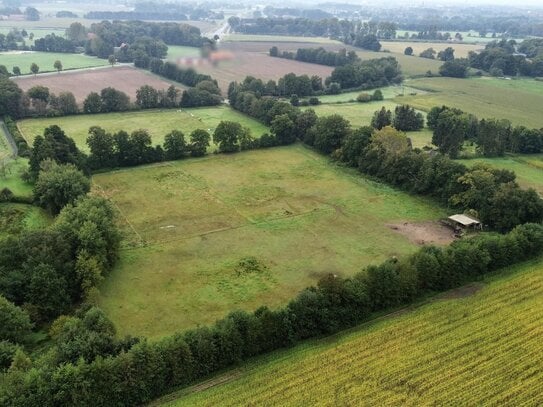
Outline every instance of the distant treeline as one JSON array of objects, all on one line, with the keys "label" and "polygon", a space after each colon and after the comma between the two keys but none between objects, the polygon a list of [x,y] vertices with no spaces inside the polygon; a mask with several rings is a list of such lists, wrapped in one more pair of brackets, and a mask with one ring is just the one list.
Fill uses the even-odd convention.
[{"label": "distant treeline", "polygon": [[178,21],[191,20],[214,19],[223,19],[225,15],[221,12],[215,12],[205,7],[186,4],[167,3],[167,4],[151,2],[136,3],[133,11],[92,11],[87,13],[84,17],[88,19],[121,20],[131,20]]},{"label": "distant treeline", "polygon": [[280,52],[276,45],[269,49],[269,55],[273,57],[277,57],[318,64],[330,66],[342,66],[360,60],[355,51],[351,51],[347,52],[346,49],[342,49],[336,52],[332,51],[328,51],[321,47],[317,48],[300,48],[295,52],[284,51]]}]

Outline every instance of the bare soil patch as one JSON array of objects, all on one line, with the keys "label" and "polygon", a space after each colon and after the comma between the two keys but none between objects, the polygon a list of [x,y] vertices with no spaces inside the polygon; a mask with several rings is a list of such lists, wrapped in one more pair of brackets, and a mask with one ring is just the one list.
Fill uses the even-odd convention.
[{"label": "bare soil patch", "polygon": [[407,237],[412,242],[419,245],[431,244],[442,245],[446,245],[450,243],[455,239],[453,231],[449,228],[433,221],[416,223],[406,222],[386,225],[393,230]]},{"label": "bare soil patch", "polygon": [[210,65],[197,67],[197,71],[210,75],[217,80],[222,91],[226,94],[230,82],[235,81],[242,81],[246,76],[250,75],[263,80],[276,80],[285,75],[292,72],[298,75],[307,74],[308,76],[317,75],[323,78],[330,76],[333,67],[302,62],[291,60],[270,57],[267,53],[246,51],[233,51],[234,56],[233,60],[221,62],[215,67]]},{"label": "bare soil patch", "polygon": [[[128,66],[121,67],[112,67],[84,70],[79,70],[71,72],[67,71],[60,74],[52,74],[32,76],[25,76],[14,78],[20,88],[25,91],[34,86],[39,85],[48,87],[52,93],[58,94],[59,92],[69,91],[73,93],[78,103],[82,103],[86,97],[91,92],[99,92],[104,88],[111,87],[124,92],[134,101],[136,96],[137,89],[144,85],[150,85],[157,89],[167,89],[172,83],[162,79],[150,73]],[[180,89],[184,89],[183,85],[175,84]]]}]

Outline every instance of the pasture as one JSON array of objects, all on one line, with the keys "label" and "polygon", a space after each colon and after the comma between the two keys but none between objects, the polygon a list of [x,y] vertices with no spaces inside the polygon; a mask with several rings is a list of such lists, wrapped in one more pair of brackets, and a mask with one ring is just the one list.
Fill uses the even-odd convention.
[{"label": "pasture", "polygon": [[[52,93],[57,94],[64,91],[69,91],[73,93],[78,103],[81,105],[90,92],[95,92],[99,93],[103,88],[111,87],[124,92],[130,97],[132,102],[135,101],[137,89],[144,85],[150,85],[157,89],[166,89],[172,84],[180,90],[187,89],[183,85],[168,80],[155,75],[147,71],[133,68],[129,66],[117,66],[113,67],[104,66],[86,70],[60,72],[34,76],[30,75],[13,78],[21,89],[25,91],[34,86],[39,85],[48,87]],[[99,61],[108,61],[96,59]]]},{"label": "pasture", "polygon": [[18,122],[18,126],[22,134],[28,142],[32,143],[35,136],[42,134],[45,128],[55,124],[61,127],[67,135],[73,138],[79,148],[83,151],[89,151],[86,142],[89,128],[93,126],[99,126],[112,133],[122,130],[129,132],[139,129],[147,129],[152,137],[154,144],[162,144],[164,136],[172,130],[182,130],[187,138],[193,130],[204,129],[212,133],[217,125],[222,121],[235,121],[250,129],[253,136],[257,138],[268,131],[267,127],[259,122],[227,106],[223,106],[183,109],[146,110],[90,115],[65,116],[56,118],[48,118],[26,119]]},{"label": "pasture", "polygon": [[382,50],[387,50],[393,53],[403,54],[406,47],[412,47],[414,56],[418,56],[423,51],[429,48],[433,48],[437,52],[444,50],[446,48],[451,47],[455,50],[454,54],[456,58],[466,58],[471,51],[479,51],[485,47],[481,45],[458,43],[436,42],[408,41],[380,41],[382,45]]},{"label": "pasture", "polygon": [[22,75],[30,74],[30,67],[32,63],[36,63],[39,67],[41,73],[50,72],[57,72],[53,65],[56,60],[60,60],[63,66],[63,70],[67,70],[85,68],[89,68],[108,65],[108,61],[106,60],[80,54],[59,53],[45,52],[21,51],[10,51],[0,53],[0,64],[5,65],[10,73],[14,66],[20,67]]},{"label": "pasture", "polygon": [[195,47],[183,46],[178,46],[168,45],[167,60],[175,60],[182,57],[198,57],[202,54],[200,48]]},{"label": "pasture", "polygon": [[21,175],[28,167],[28,159],[19,157],[14,160],[7,160],[2,166],[0,163],[0,190],[4,188],[9,188],[16,196],[32,197],[32,185],[23,181]]},{"label": "pasture", "polygon": [[458,108],[475,115],[480,119],[485,118],[509,119],[514,125],[523,125],[527,127],[539,128],[543,127],[543,117],[540,112],[543,104],[543,84],[531,79],[517,79],[513,80],[481,78],[464,79],[448,78],[422,78],[407,81],[405,85],[428,92],[426,94],[408,95],[394,100],[400,103],[408,103],[420,110],[429,111],[432,107],[444,105]]},{"label": "pasture", "polygon": [[196,386],[165,397],[152,404],[168,406],[314,405],[537,405],[543,401],[543,346],[541,340],[543,329],[541,310],[543,306],[543,263],[535,261],[493,277],[485,284],[476,284],[444,294],[428,304],[360,326],[347,333],[309,342],[291,349],[267,355]]},{"label": "pasture", "polygon": [[[394,225],[409,222],[422,226],[445,215],[445,211],[426,199],[415,197],[361,177],[358,173],[336,166],[326,158],[299,145],[185,160],[98,174],[93,177],[93,192],[110,198],[119,210],[125,237],[120,262],[101,286],[99,304],[114,322],[120,334],[146,335],[155,338],[180,330],[212,322],[234,309],[254,309],[263,304],[274,307],[286,303],[303,288],[312,284],[328,273],[349,275],[359,271],[366,265],[412,252],[422,243],[393,229]],[[450,239],[451,231],[441,229],[439,238]],[[433,241],[434,237],[429,232],[425,242]],[[248,262],[257,264],[248,268],[243,265]]]}]

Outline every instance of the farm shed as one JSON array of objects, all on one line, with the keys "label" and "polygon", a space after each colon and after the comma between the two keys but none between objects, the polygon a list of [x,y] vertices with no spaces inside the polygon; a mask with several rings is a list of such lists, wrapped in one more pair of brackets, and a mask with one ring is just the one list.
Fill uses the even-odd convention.
[{"label": "farm shed", "polygon": [[475,228],[482,229],[482,225],[479,220],[463,214],[457,214],[455,215],[449,216],[448,219],[453,223],[455,227],[466,228]]}]

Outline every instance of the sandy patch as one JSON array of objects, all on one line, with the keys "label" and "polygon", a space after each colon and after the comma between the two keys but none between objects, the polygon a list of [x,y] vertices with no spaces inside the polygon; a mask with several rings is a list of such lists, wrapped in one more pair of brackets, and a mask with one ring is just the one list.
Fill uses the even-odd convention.
[{"label": "sandy patch", "polygon": [[418,223],[404,222],[386,225],[393,230],[407,237],[412,242],[418,245],[432,244],[439,245],[446,245],[455,240],[454,234],[453,230],[434,221],[427,221]]}]

